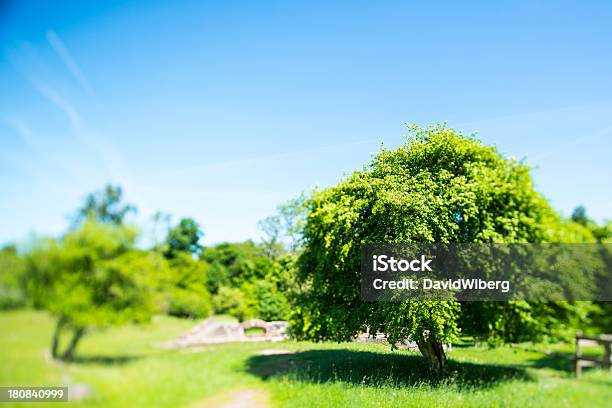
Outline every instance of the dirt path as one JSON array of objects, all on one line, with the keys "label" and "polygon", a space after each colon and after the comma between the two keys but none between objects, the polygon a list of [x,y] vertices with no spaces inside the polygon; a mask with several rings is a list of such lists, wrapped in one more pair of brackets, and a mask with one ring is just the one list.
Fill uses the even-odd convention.
[{"label": "dirt path", "polygon": [[[244,389],[237,389],[229,391],[220,395],[215,395],[189,406],[191,408],[268,408],[270,405],[270,398],[269,394],[266,390],[254,388],[246,388]],[[278,355],[287,355],[294,354],[296,350],[279,349],[272,348],[261,350],[256,354],[265,356]]]},{"label": "dirt path", "polygon": [[269,401],[269,395],[267,391],[259,389],[238,389],[219,396],[212,397],[199,402],[191,406],[193,408],[267,408],[270,406]]}]

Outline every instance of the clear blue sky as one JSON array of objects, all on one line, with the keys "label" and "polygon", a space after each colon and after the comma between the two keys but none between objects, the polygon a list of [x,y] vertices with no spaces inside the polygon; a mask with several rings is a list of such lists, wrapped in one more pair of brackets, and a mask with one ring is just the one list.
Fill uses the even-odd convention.
[{"label": "clear blue sky", "polygon": [[537,166],[533,173],[538,189],[566,216],[580,203],[597,219],[612,218],[612,6],[609,2],[399,2],[135,1],[7,2],[0,11],[0,242],[24,238],[28,233],[57,234],[66,229],[66,216],[76,208],[85,194],[109,182],[120,183],[140,210],[140,222],[157,210],[195,218],[204,226],[207,243],[257,238],[256,221],[273,213],[276,205],[315,185],[331,185],[345,172],[360,167],[381,144],[395,146],[403,140],[406,122],[422,124],[444,121],[466,133],[479,132],[479,138],[506,153]]}]

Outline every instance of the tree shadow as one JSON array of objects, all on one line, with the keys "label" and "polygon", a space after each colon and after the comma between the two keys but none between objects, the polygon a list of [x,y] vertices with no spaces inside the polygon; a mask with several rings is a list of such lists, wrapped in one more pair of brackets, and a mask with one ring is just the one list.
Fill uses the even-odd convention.
[{"label": "tree shadow", "polygon": [[123,365],[142,359],[142,356],[136,355],[77,355],[66,361],[73,364],[88,365]]},{"label": "tree shadow", "polygon": [[529,360],[529,366],[535,368],[546,368],[555,370],[560,371],[568,372],[573,371],[574,367],[573,359],[575,355],[573,353],[557,352],[547,354],[540,358]]},{"label": "tree shadow", "polygon": [[427,385],[435,387],[452,384],[461,389],[478,388],[486,388],[502,382],[515,380],[532,381],[533,377],[527,373],[526,369],[499,365],[488,365],[449,361],[447,373],[438,374],[429,370],[423,357],[396,353],[391,354],[348,350],[312,350],[292,354],[252,356],[247,362],[246,371],[265,380],[284,376],[296,380],[316,383],[333,382],[343,382],[365,386],[379,386],[384,385],[404,387]]}]

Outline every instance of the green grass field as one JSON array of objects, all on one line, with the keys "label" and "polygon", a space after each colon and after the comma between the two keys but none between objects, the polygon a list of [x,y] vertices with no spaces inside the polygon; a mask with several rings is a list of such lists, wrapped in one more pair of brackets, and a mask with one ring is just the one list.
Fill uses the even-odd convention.
[{"label": "green grass field", "polygon": [[[450,354],[450,373],[444,377],[433,376],[427,372],[418,353],[407,351],[391,352],[385,344],[349,344],[294,342],[214,345],[183,350],[169,350],[159,347],[159,343],[171,339],[192,326],[193,322],[165,317],[157,317],[151,325],[143,327],[130,326],[91,333],[83,339],[74,362],[63,364],[48,359],[48,346],[53,322],[46,314],[32,311],[0,313],[0,386],[86,384],[94,390],[94,395],[82,401],[68,404],[76,406],[123,407],[196,407],[221,406],[238,398],[249,402],[248,406],[334,407],[361,406],[367,407],[424,406],[577,406],[602,407],[612,405],[612,373],[599,370],[587,370],[581,380],[575,380],[571,371],[572,345],[525,345],[492,349],[464,344],[457,344]],[[19,407],[44,405],[17,403]]]}]

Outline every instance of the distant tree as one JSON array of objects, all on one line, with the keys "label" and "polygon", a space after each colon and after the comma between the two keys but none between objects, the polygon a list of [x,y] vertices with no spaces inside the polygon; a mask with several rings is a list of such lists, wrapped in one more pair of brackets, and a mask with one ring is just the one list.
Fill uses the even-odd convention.
[{"label": "distant tree", "polygon": [[239,288],[221,287],[218,292],[213,298],[214,307],[216,312],[220,314],[227,314],[237,318],[238,320],[243,321],[255,317],[255,310],[254,299],[250,295],[250,289],[242,290]]},{"label": "distant tree", "polygon": [[171,215],[167,213],[160,211],[156,211],[150,219],[150,239],[153,249],[158,250],[162,247],[162,244],[166,237],[170,229]]},{"label": "distant tree", "polygon": [[[57,319],[51,350],[54,357],[65,359],[72,358],[79,342],[88,329],[130,322],[146,322],[157,309],[160,292],[159,282],[168,274],[165,258],[154,252],[147,252],[135,249],[134,244],[137,232],[132,228],[112,223],[103,224],[93,219],[87,219],[76,229],[69,232],[58,241],[49,240],[41,243],[28,257],[28,271],[29,293],[36,305],[50,311]],[[65,346],[60,346],[66,333],[71,337]]]},{"label": "distant tree", "polygon": [[[612,220],[607,220],[600,224],[588,217],[586,208],[583,206],[579,206],[572,212],[571,220],[580,225],[590,232],[596,241],[603,244],[608,244],[612,243]],[[590,310],[589,318],[591,319],[593,328],[598,332],[602,331],[608,333],[612,331],[612,302],[599,301],[594,303],[594,309]],[[603,257],[609,265],[612,264],[612,259],[609,259],[609,253]]]},{"label": "distant tree", "polygon": [[209,288],[212,293],[216,293],[216,289],[222,286],[240,287],[244,283],[269,278],[276,272],[274,268],[275,263],[263,253],[265,252],[260,246],[249,240],[241,243],[224,243],[211,247],[207,247],[201,258],[211,264],[211,273],[209,276]]},{"label": "distant tree", "polygon": [[[224,243],[211,247],[207,247],[201,258],[209,264],[207,287],[213,295],[213,303],[216,313],[226,313],[231,314],[238,318],[256,317],[268,320],[283,320],[287,318],[290,308],[288,299],[294,285],[293,263],[289,254],[276,258],[270,258],[263,246],[250,241],[239,243]],[[235,301],[231,300],[231,296],[237,296]]]},{"label": "distant tree", "polygon": [[187,253],[198,257],[201,253],[203,248],[200,241],[204,234],[196,221],[191,218],[182,218],[176,226],[170,229],[166,238],[165,247],[165,255],[170,258],[176,257],[178,253]]},{"label": "distant tree", "polygon": [[586,214],[586,210],[584,206],[579,206],[574,209],[574,210],[571,216],[572,221],[573,221],[584,226],[586,226],[589,221],[590,221]]},{"label": "distant tree", "polygon": [[[453,301],[366,302],[361,299],[360,278],[361,247],[366,244],[394,243],[505,242],[544,242],[550,240],[550,233],[558,224],[558,217],[542,196],[535,191],[527,165],[502,157],[494,147],[488,147],[443,125],[438,125],[427,128],[411,127],[412,136],[407,143],[394,150],[382,149],[365,168],[343,179],[338,185],[315,192],[307,202],[308,210],[303,239],[304,247],[298,262],[299,276],[303,289],[292,318],[294,332],[299,337],[318,340],[329,339],[346,342],[368,325],[372,332],[384,332],[392,345],[409,338],[416,342],[433,369],[442,371],[447,361],[442,345],[457,335],[462,305]],[[495,318],[496,313],[483,314],[478,319]],[[521,318],[521,313],[511,314],[512,318]],[[523,314],[525,319],[533,319],[533,315]]]},{"label": "distant tree", "polygon": [[269,321],[287,320],[289,316],[290,308],[288,300],[285,293],[282,292],[275,283],[262,280],[254,283],[254,295],[256,299],[256,305],[257,317],[264,320]]},{"label": "distant tree", "polygon": [[586,209],[584,206],[577,206],[574,210],[571,216],[571,220],[580,225],[588,229],[599,243],[608,243],[612,242],[612,220],[608,220],[600,224],[588,217]]},{"label": "distant tree", "polygon": [[212,311],[211,296],[206,285],[209,266],[205,261],[197,260],[193,259],[189,253],[176,252],[169,261],[169,280],[166,285],[166,294],[168,302],[168,308],[167,313],[173,316],[195,318],[201,318],[209,316]]},{"label": "distant tree", "polygon": [[306,195],[302,193],[299,197],[288,201],[284,204],[277,207],[277,213],[258,222],[258,228],[263,234],[262,239],[264,247],[268,256],[275,258],[283,254],[283,250],[296,251],[300,245],[302,231],[305,224],[306,208]]},{"label": "distant tree", "polygon": [[102,223],[119,225],[123,223],[127,215],[136,211],[135,207],[129,204],[123,203],[123,191],[121,186],[114,186],[109,184],[102,190],[88,194],[82,207],[78,209],[73,221],[76,226],[88,219],[94,219],[98,222]]}]

